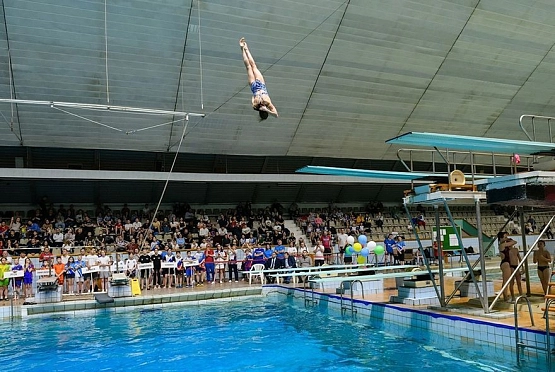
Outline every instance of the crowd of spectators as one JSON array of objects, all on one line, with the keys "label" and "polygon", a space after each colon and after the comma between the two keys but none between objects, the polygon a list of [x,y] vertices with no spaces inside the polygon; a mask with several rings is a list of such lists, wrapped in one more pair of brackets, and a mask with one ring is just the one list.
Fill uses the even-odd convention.
[{"label": "crowd of spectators", "polygon": [[163,245],[173,246],[183,249],[193,249],[209,240],[223,245],[266,244],[276,244],[278,239],[288,241],[290,231],[284,226],[283,207],[278,203],[256,210],[252,209],[250,203],[241,203],[237,207],[220,213],[217,217],[207,215],[204,210],[193,210],[188,204],[175,204],[171,211],[156,212],[149,205],[145,205],[141,210],[131,211],[126,203],[121,209],[115,210],[108,206],[99,205],[93,213],[78,209],[71,205],[67,208],[62,204],[57,208],[51,205],[38,208],[26,219],[16,213],[5,213],[0,224],[0,250],[6,250],[15,255],[24,250],[30,254],[43,252],[45,248],[66,248],[71,252],[77,247],[95,247],[99,249],[133,252],[136,248],[144,246],[151,247],[156,243],[161,249]]}]

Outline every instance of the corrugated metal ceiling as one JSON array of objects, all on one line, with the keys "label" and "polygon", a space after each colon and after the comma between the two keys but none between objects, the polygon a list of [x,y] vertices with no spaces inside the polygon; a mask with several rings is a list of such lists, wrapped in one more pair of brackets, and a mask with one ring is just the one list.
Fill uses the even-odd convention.
[{"label": "corrugated metal ceiling", "polygon": [[[13,86],[16,98],[91,103],[106,103],[106,60],[111,104],[208,113],[204,120],[190,120],[182,150],[187,153],[368,159],[394,159],[397,148],[384,144],[385,140],[408,130],[525,139],[517,129],[517,117],[523,113],[553,115],[555,72],[555,9],[550,1],[486,0],[320,0],[279,1],[209,0],[108,0],[106,15],[102,0],[4,0],[0,28],[0,97],[10,98],[8,44],[13,71]],[[15,106],[15,130],[25,146],[152,151],[175,150],[183,126],[177,123],[128,136],[47,107]],[[237,39],[244,35],[266,79],[271,96],[282,116],[259,123],[252,108]],[[127,131],[169,121],[171,117],[154,118],[134,115],[72,110],[78,114]],[[17,145],[20,140],[10,131],[11,105],[1,104],[0,111],[6,118],[0,128],[0,146]],[[201,106],[201,81],[199,31],[199,6],[202,43],[202,78],[204,110]],[[108,59],[105,53],[105,31],[108,37]]]}]

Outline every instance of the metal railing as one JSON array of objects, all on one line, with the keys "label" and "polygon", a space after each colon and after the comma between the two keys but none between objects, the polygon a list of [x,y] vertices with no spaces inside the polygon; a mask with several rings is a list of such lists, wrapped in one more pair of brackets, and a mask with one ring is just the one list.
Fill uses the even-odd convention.
[{"label": "metal railing", "polygon": [[[430,154],[432,160],[425,160],[430,162],[432,166],[432,173],[443,173],[436,170],[436,166],[437,162],[436,157],[438,153],[442,164],[448,165],[447,173],[451,170],[450,166],[456,169],[457,165],[469,165],[471,168],[471,175],[483,175],[480,173],[476,173],[476,167],[492,167],[493,174],[485,174],[497,176],[497,168],[501,166],[507,168],[514,170],[516,166],[516,170],[530,170],[535,159],[535,156],[520,155],[522,165],[518,165],[512,164],[512,155],[510,154],[476,152],[470,151],[465,151],[445,150],[445,156],[439,149],[412,149],[402,148],[397,150],[397,158],[408,172],[414,172],[414,163],[413,154]],[[476,162],[476,157],[486,157],[492,159],[488,162]],[[410,166],[402,157],[403,154],[408,152]],[[502,165],[502,163],[506,160],[506,165]]]},{"label": "metal railing", "polygon": [[525,300],[527,304],[532,326],[535,326],[530,300],[525,295],[521,295],[515,300],[514,307],[515,335],[515,343],[517,359],[517,364],[520,365],[521,359],[521,352],[526,348],[546,352],[546,362],[550,372],[553,368],[551,363],[552,359],[551,340],[549,315],[548,317],[549,308],[555,300],[555,299],[547,299],[545,306],[546,306],[544,315],[545,319],[546,333],[546,346],[542,347],[534,345],[530,345],[525,343],[520,340],[518,321],[518,304],[521,299]]},{"label": "metal railing", "polygon": [[[548,142],[553,142],[553,131],[551,125],[551,121],[555,119],[555,117],[544,116],[540,115],[535,115],[525,114],[520,116],[519,121],[519,125],[521,129],[530,141],[536,141],[537,133],[535,119],[543,119],[547,121],[549,140]],[[531,119],[532,133],[532,137],[524,127],[524,119],[529,118]]]},{"label": "metal railing", "polygon": [[342,315],[349,309],[348,307],[343,305],[343,296],[345,289],[344,284],[346,283],[350,283],[350,298],[351,304],[350,309],[351,313],[353,316],[357,313],[357,309],[354,308],[354,297],[353,288],[355,283],[360,283],[361,287],[362,295],[363,300],[364,298],[364,286],[361,280],[345,280],[341,282],[340,286],[340,290],[341,294],[340,299],[341,311]]}]

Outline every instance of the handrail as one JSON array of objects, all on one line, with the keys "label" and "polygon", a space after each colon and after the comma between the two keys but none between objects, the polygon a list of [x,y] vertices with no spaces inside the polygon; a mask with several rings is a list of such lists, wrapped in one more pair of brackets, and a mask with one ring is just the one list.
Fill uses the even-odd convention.
[{"label": "handrail", "polygon": [[[547,121],[549,132],[549,142],[552,142],[552,132],[550,120],[555,120],[555,117],[544,116],[540,115],[535,115],[525,114],[520,116],[519,121],[519,125],[521,129],[531,142],[532,141],[536,141],[536,133],[534,119],[538,118],[539,119],[546,119]],[[523,119],[526,118],[530,118],[532,119],[532,123],[533,137],[529,135],[528,131],[524,128]]]},{"label": "handrail", "polygon": [[307,292],[306,284],[309,284],[308,275],[306,279],[303,283],[303,289],[305,306],[310,303],[313,307],[317,302],[317,300],[315,300],[314,295],[314,289],[311,284],[311,298],[308,298],[307,295],[308,290]]},{"label": "handrail", "polygon": [[351,281],[350,291],[351,297],[351,311],[353,315],[358,310],[354,309],[354,301],[353,288],[355,283],[360,283],[361,287],[362,298],[364,299],[364,286],[361,280],[355,280]]},{"label": "handrail", "polygon": [[[489,310],[491,311],[501,295],[502,295],[504,291],[511,283],[514,278],[524,264],[527,259],[537,244],[541,239],[547,229],[548,229],[555,218],[555,214],[545,226],[545,227],[538,236],[534,242],[530,247],[530,248],[521,260],[511,275],[505,283],[495,298],[490,305]],[[522,244],[526,244],[526,241],[523,241]]]},{"label": "handrail", "polygon": [[[489,163],[474,163],[474,157],[477,156],[500,157],[510,159],[512,155],[504,153],[490,153],[467,151],[461,151],[449,150],[449,154],[457,155],[458,154],[467,155],[471,156],[471,161],[459,162],[457,164],[476,166],[487,166],[495,168],[498,166],[494,159]],[[436,149],[422,149],[402,148],[397,150],[397,154],[396,155],[398,159],[407,171],[412,172],[414,171],[405,161],[401,156],[401,152],[409,152],[411,164],[412,166],[412,153],[431,153],[432,157],[433,169],[432,173],[436,173],[435,168],[435,157],[432,155],[439,152],[445,164],[448,164],[449,159],[446,159],[440,151]],[[520,155],[522,164],[519,168],[529,169],[529,162],[534,160],[534,156]],[[493,175],[496,175],[495,169]],[[506,166],[510,167],[511,165]]]},{"label": "handrail", "polygon": [[551,340],[550,327],[549,316],[548,312],[550,307],[555,300],[553,299],[549,299],[546,301],[545,308],[546,332],[546,356],[548,365],[550,370],[552,369],[551,363],[552,355],[551,357],[552,352],[551,347]]},{"label": "handrail", "polygon": [[340,284],[340,303],[341,313],[343,316],[343,312],[346,310],[343,304],[343,295],[345,290],[344,283],[349,282],[347,281],[342,281]]},{"label": "handrail", "polygon": [[340,304],[342,315],[347,309],[348,308],[343,305],[343,295],[345,290],[344,285],[346,283],[350,283],[350,292],[351,308],[351,312],[353,316],[357,311],[354,307],[354,295],[353,290],[354,284],[358,282],[361,285],[362,297],[364,300],[364,286],[361,280],[352,280],[346,279],[348,280],[343,280],[340,284]]},{"label": "handrail", "polygon": [[532,326],[535,326],[531,305],[530,301],[525,295],[521,295],[515,300],[514,307],[515,334],[515,342],[517,358],[517,363],[520,364],[520,349],[528,346],[520,342],[519,334],[518,319],[518,304],[521,299],[525,300],[528,306],[531,323]]}]

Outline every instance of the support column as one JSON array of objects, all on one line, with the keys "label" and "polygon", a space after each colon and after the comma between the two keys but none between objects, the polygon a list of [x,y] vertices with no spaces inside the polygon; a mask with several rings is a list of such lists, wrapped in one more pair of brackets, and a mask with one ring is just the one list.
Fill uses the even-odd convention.
[{"label": "support column", "polygon": [[487,288],[486,266],[485,261],[485,251],[483,245],[483,233],[481,219],[480,199],[475,199],[476,218],[476,222],[478,233],[478,245],[480,253],[480,266],[482,278],[482,292],[483,298],[482,305],[485,313],[489,313],[489,308]]},{"label": "support column", "polygon": [[[524,214],[524,210],[522,206],[518,207],[520,215],[521,236],[522,241],[523,257],[527,257],[527,251],[528,249],[526,239],[525,225]],[[525,272],[526,290],[526,296],[530,298],[531,292],[529,274],[528,260],[525,260],[524,265]]]},{"label": "support column", "polygon": [[[440,282],[439,284],[440,294],[440,299],[439,297],[441,307],[444,308],[446,307],[445,302],[444,274],[443,271],[443,252],[441,238],[441,230],[439,213],[439,209],[438,205],[434,205],[435,216],[436,228],[436,242],[438,249],[439,278]],[[432,249],[433,252],[433,246]]]}]

